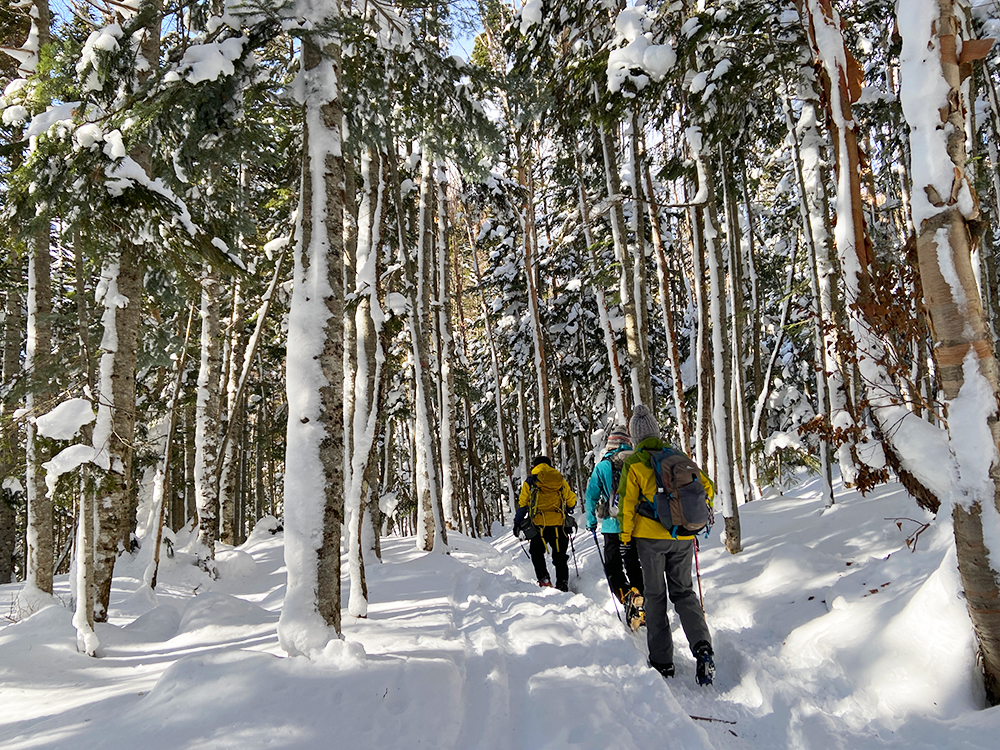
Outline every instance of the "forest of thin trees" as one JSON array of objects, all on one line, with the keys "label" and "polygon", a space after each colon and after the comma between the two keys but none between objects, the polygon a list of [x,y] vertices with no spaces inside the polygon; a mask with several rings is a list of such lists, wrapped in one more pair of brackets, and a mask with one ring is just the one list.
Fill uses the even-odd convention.
[{"label": "forest of thin trees", "polygon": [[740,506],[813,474],[829,507],[841,486],[864,493],[891,479],[902,483],[917,505],[953,525],[959,565],[991,704],[1000,703],[1000,372],[997,367],[1000,87],[1000,3],[990,0],[670,0],[637,5],[605,0],[452,3],[403,0],[0,0],[0,169],[3,344],[0,425],[0,581],[21,581],[24,614],[52,595],[54,576],[70,573],[80,649],[95,654],[94,623],[106,620],[115,561],[128,554],[147,561],[144,585],[155,588],[159,555],[182,555],[214,577],[218,545],[240,545],[259,522],[283,531],[289,582],[278,635],[288,653],[311,653],[340,631],[341,615],[367,615],[366,566],[377,565],[385,535],[410,535],[421,550],[447,552],[449,534],[501,534],[532,455],[547,454],[580,495],[608,432],[640,403],[651,406],[669,442],[688,451],[712,478],[725,548],[741,552]]}]

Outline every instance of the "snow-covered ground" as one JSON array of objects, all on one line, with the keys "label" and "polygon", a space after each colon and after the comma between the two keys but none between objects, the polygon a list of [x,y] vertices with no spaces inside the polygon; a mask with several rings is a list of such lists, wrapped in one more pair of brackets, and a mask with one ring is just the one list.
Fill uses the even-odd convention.
[{"label": "snow-covered ground", "polygon": [[[120,561],[109,625],[98,625],[100,659],[77,654],[70,609],[53,605],[19,621],[16,584],[0,588],[0,678],[0,748],[137,748],[316,748],[594,748],[845,748],[995,748],[1000,730],[1000,709],[980,710],[982,694],[948,526],[943,519],[919,536],[913,553],[904,540],[927,519],[896,485],[867,498],[841,490],[836,507],[824,512],[813,481],[792,490],[741,507],[744,552],[728,556],[715,533],[702,547],[700,565],[709,624],[714,631],[718,670],[715,686],[699,688],[681,630],[677,629],[678,676],[667,682],[645,665],[644,638],[629,635],[616,618],[592,539],[583,531],[575,538],[574,594],[536,588],[527,556],[508,533],[482,541],[451,534],[451,556],[418,554],[411,539],[385,539],[383,563],[367,570],[371,601],[368,619],[344,618],[345,641],[332,643],[320,659],[286,658],[277,645],[276,624],[285,586],[281,536],[259,530],[243,547],[219,554],[220,580],[212,582],[180,556],[163,561],[155,600],[139,592],[142,561]],[[58,580],[58,596],[68,601],[68,581]]]}]

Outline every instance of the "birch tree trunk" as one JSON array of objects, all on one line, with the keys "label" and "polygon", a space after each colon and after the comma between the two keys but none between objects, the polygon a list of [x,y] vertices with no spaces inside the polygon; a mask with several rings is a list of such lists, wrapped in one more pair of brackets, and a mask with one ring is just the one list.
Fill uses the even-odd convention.
[{"label": "birch tree trunk", "polygon": [[528,304],[534,353],[534,366],[538,391],[538,411],[540,446],[541,453],[550,457],[554,446],[552,429],[548,371],[540,308],[536,226],[534,208],[534,180],[532,166],[518,139],[517,145],[518,155],[518,178],[521,185],[526,191],[526,200],[522,217],[524,264],[527,284]]},{"label": "birch tree trunk", "polygon": [[[845,405],[843,382],[836,358],[828,359],[834,350],[832,327],[832,292],[829,277],[832,271],[829,261],[829,245],[825,222],[816,205],[817,191],[823,189],[819,178],[818,149],[815,128],[814,110],[808,102],[803,106],[798,129],[792,118],[792,106],[787,91],[783,102],[787,128],[793,149],[793,164],[799,195],[799,209],[802,231],[808,250],[815,325],[816,381],[818,412],[833,425],[844,425],[844,417],[850,420],[850,415],[842,411]],[[825,433],[819,439],[822,491],[825,507],[833,506],[835,500],[832,483],[832,450]],[[845,441],[841,449],[842,470],[845,481],[852,480],[855,473],[849,444]],[[799,128],[803,128],[809,140],[808,153],[804,154],[800,141]],[[838,405],[837,417],[832,413],[835,400]],[[806,182],[806,168],[810,172],[810,184]]]},{"label": "birch tree trunk", "polygon": [[523,379],[519,379],[517,397],[517,434],[519,458],[519,478],[523,481],[527,480],[529,468],[529,458],[528,453],[530,449],[527,434],[528,415],[525,394],[525,387]]},{"label": "birch tree trunk", "polygon": [[633,106],[630,125],[629,146],[633,201],[632,218],[634,240],[631,246],[632,254],[631,294],[634,307],[636,334],[635,348],[636,352],[632,370],[632,383],[637,402],[645,404],[651,409],[655,408],[648,345],[649,340],[646,270],[646,235],[644,223],[644,207],[649,203],[643,187],[644,161],[640,146],[643,123],[637,106]]},{"label": "birch tree trunk", "polygon": [[72,622],[77,634],[77,649],[89,656],[95,656],[99,642],[95,632],[95,598],[94,575],[95,571],[94,542],[94,534],[97,524],[93,491],[85,486],[80,498],[74,566],[76,599]]},{"label": "birch tree trunk", "polygon": [[219,486],[216,481],[218,474],[218,438],[221,400],[218,387],[222,360],[220,330],[219,272],[206,264],[201,285],[201,356],[197,387],[195,454],[194,476],[198,522],[197,545],[198,564],[215,578],[218,574],[214,565],[215,543],[219,537]]},{"label": "birch tree trunk", "polygon": [[727,299],[731,317],[728,336],[729,358],[731,373],[729,388],[730,407],[726,410],[730,423],[731,454],[734,468],[735,507],[746,502],[750,493],[749,457],[746,406],[748,391],[745,378],[744,358],[744,333],[743,312],[745,308],[743,270],[744,242],[734,178],[728,160],[727,149],[720,149],[720,161],[726,219],[726,267],[728,271]]},{"label": "birch tree trunk", "polygon": [[[355,381],[358,365],[356,348],[354,344],[357,335],[355,317],[347,313],[344,322],[344,361],[343,365],[344,411],[344,450],[345,486],[349,487],[351,481],[350,470],[354,449],[354,437],[353,433],[354,415]],[[345,158],[344,163],[345,174],[344,209],[344,288],[345,296],[353,292],[356,275],[359,225],[356,177],[352,158]]]},{"label": "birch tree trunk", "polygon": [[[29,379],[26,407],[37,417],[48,411],[54,404],[50,403],[52,395],[49,383],[51,360],[51,322],[52,308],[48,219],[44,226],[34,232],[30,245],[28,268],[27,331],[25,350],[25,366]],[[51,595],[53,588],[53,520],[52,499],[48,496],[42,464],[49,456],[40,444],[35,425],[30,419],[26,424],[26,473],[27,517],[26,592],[21,595],[31,600],[37,596],[35,592]]]},{"label": "birch tree trunk", "polygon": [[194,432],[196,420],[196,404],[191,400],[184,409],[184,456],[183,479],[183,526],[190,521],[194,529],[197,519],[197,511],[195,502],[194,465],[195,447]]},{"label": "birch tree trunk", "polygon": [[701,466],[709,466],[711,423],[711,398],[712,376],[711,353],[708,342],[709,316],[709,307],[706,297],[705,283],[706,269],[706,248],[704,237],[705,208],[701,206],[693,206],[687,211],[691,228],[693,264],[694,273],[693,283],[697,322],[694,352],[697,376],[694,439],[695,460]]},{"label": "birch tree trunk", "polygon": [[[293,288],[288,327],[287,385],[289,406],[284,497],[285,560],[288,571],[287,592],[278,625],[279,642],[286,653],[307,655],[323,648],[331,637],[339,638],[341,630],[341,533],[344,509],[343,414],[344,281],[343,276],[344,167],[342,145],[342,108],[340,96],[340,49],[338,40],[318,36],[303,39],[301,53],[304,94],[304,147],[299,218],[295,238]],[[340,13],[336,3],[325,11],[334,17]],[[322,22],[330,18],[322,13],[314,20]]]},{"label": "birch tree trunk", "polygon": [[[241,280],[237,277],[234,282],[232,308],[229,329],[229,355],[228,376],[226,384],[226,414],[225,433],[232,435],[241,435],[245,422],[245,411],[242,404],[237,402],[237,394],[245,364],[247,341],[243,334],[245,315]],[[232,439],[226,441],[221,457],[218,503],[221,517],[221,542],[230,545],[236,544],[236,482],[238,470],[236,441]]]},{"label": "birch tree trunk", "polygon": [[[421,311],[426,309],[422,301],[429,298],[425,292],[421,292],[426,280],[419,275],[412,258],[406,251],[407,246],[399,179],[394,148],[389,148],[387,161],[391,176],[391,191],[397,211],[396,221],[399,261],[404,270],[408,300],[407,322],[411,340],[415,407],[414,442],[413,459],[418,513],[416,543],[418,550],[447,552],[447,535],[444,523],[442,504],[437,482],[437,445],[430,420],[433,409],[433,387],[427,331],[429,326],[429,317]],[[418,245],[430,240],[426,235],[426,217],[422,209],[419,221]],[[430,250],[417,246],[416,253],[418,262]],[[426,207],[425,186],[421,185],[421,207]],[[429,175],[424,182],[429,190]],[[395,142],[390,136],[389,143]]]},{"label": "birch tree trunk", "polygon": [[621,264],[619,288],[622,309],[625,320],[626,340],[631,376],[633,402],[641,402],[641,395],[639,385],[642,378],[636,370],[645,366],[641,359],[642,346],[640,340],[640,331],[633,285],[633,257],[627,246],[627,231],[621,203],[621,187],[615,143],[611,133],[602,127],[600,135],[608,197],[611,202],[610,213],[610,220],[616,260]]},{"label": "birch tree trunk", "polygon": [[[51,360],[51,326],[52,304],[49,218],[44,213],[40,218],[42,224],[32,232],[28,253],[27,331],[24,369],[28,373],[29,383],[25,406],[34,417],[40,416],[54,406],[50,401],[53,394],[49,383]],[[30,599],[35,591],[51,596],[53,589],[53,518],[52,499],[48,496],[42,464],[48,459],[48,452],[40,445],[35,424],[29,420],[26,426],[27,547],[26,552],[26,591],[21,595]],[[50,43],[50,14],[48,0],[32,0],[32,23],[38,34],[37,42],[39,50]]]},{"label": "birch tree trunk", "polygon": [[[465,526],[466,532],[474,538],[482,535],[480,524],[485,515],[480,507],[482,495],[481,486],[482,468],[476,452],[474,431],[475,427],[471,417],[470,399],[466,397],[461,400],[461,414],[459,414],[458,398],[454,391],[454,382],[452,382],[453,397],[456,401],[456,433],[458,429],[458,419],[464,420],[465,445],[467,461],[464,471],[461,465],[461,446],[456,438],[455,448],[456,474],[461,483],[461,510],[467,522]],[[461,253],[454,252],[450,254],[454,278],[454,303],[450,314],[454,335],[454,358],[460,365],[468,369],[469,362],[467,344],[467,327],[464,309],[464,296]],[[475,245],[470,243],[470,249],[474,251]],[[454,326],[457,317],[457,328]]]},{"label": "birch tree trunk", "polygon": [[716,487],[715,497],[722,510],[725,521],[726,537],[725,542],[726,550],[732,554],[740,552],[742,548],[738,501],[733,470],[732,410],[731,397],[732,369],[725,309],[725,262],[723,244],[719,239],[713,208],[710,203],[706,208],[705,236],[711,289],[709,307],[712,335],[712,352],[714,373],[712,407],[713,438],[715,465]]},{"label": "birch tree trunk", "polygon": [[[624,387],[619,360],[617,342],[611,325],[605,291],[602,283],[596,281],[592,286],[598,309],[599,321],[609,365],[617,421],[624,423],[627,412]],[[575,161],[578,189],[578,198],[581,214],[582,226],[592,268],[592,274],[596,276],[599,263],[595,249],[595,243],[591,223],[591,213],[585,185],[579,146],[575,153]]]},{"label": "birch tree trunk", "polygon": [[434,199],[432,159],[426,151],[422,158],[422,166],[416,254],[417,265],[410,278],[410,287],[414,292],[409,319],[413,357],[416,417],[415,431],[418,507],[417,548],[427,551],[444,549],[442,542],[446,539],[446,528],[442,494],[438,483],[439,449],[430,416],[435,412],[434,401],[435,388],[432,369],[431,346],[432,321],[430,311],[432,286],[434,234],[432,203]]},{"label": "birch tree trunk", "polygon": [[437,211],[436,265],[435,323],[438,356],[440,432],[442,488],[441,492],[445,523],[451,531],[461,528],[460,504],[461,500],[461,476],[458,464],[457,414],[454,387],[453,360],[455,356],[454,332],[451,317],[450,288],[450,260],[447,209],[447,178],[444,162],[439,162],[436,169]]},{"label": "birch tree trunk", "polygon": [[385,358],[380,339],[383,317],[379,299],[380,266],[378,257],[384,208],[385,185],[377,152],[369,148],[361,157],[362,198],[359,207],[355,265],[351,291],[358,295],[359,302],[355,311],[354,361],[357,365],[354,381],[352,439],[353,448],[346,505],[349,522],[348,556],[351,587],[348,606],[349,614],[359,617],[367,617],[368,597],[365,570],[365,550],[373,540],[365,538],[365,504],[376,463],[376,440],[381,417],[383,366]]},{"label": "birch tree trunk", "polygon": [[799,144],[802,186],[812,246],[815,251],[817,291],[823,332],[824,362],[830,411],[831,427],[836,430],[849,430],[838,449],[838,460],[844,482],[849,486],[855,484],[858,472],[855,454],[855,439],[849,435],[855,423],[848,391],[844,365],[838,353],[838,336],[842,328],[843,312],[838,295],[841,279],[830,235],[828,202],[821,149],[821,137],[818,131],[815,106],[810,100],[803,104],[799,122],[793,129],[795,143]]},{"label": "birch tree trunk", "polygon": [[[914,146],[912,203],[924,300],[929,311],[939,374],[948,406],[948,427],[959,478],[952,514],[959,569],[969,613],[979,645],[988,705],[1000,705],[1000,549],[993,548],[1000,526],[1000,379],[991,331],[979,294],[968,221],[978,217],[978,203],[965,171],[967,158],[962,82],[971,72],[971,63],[989,49],[989,45],[963,38],[959,15],[968,13],[968,4],[952,0],[922,0],[896,14],[904,45],[901,99]],[[992,447],[984,457],[981,445]]]},{"label": "birch tree trunk", "polygon": [[[804,23],[812,38],[829,109],[827,119],[836,158],[837,192],[835,240],[843,277],[845,303],[850,331],[858,351],[856,380],[864,384],[871,416],[881,435],[882,443],[874,443],[875,455],[861,458],[873,469],[883,468],[888,460],[905,487],[923,507],[936,511],[941,499],[951,493],[950,483],[943,480],[937,470],[941,464],[927,461],[925,449],[901,437],[911,431],[926,432],[927,423],[907,407],[898,385],[887,369],[885,345],[874,332],[871,321],[877,317],[872,290],[872,251],[866,228],[860,186],[860,155],[851,107],[861,93],[860,68],[845,46],[840,18],[828,0],[800,0],[799,7]],[[933,434],[930,440],[939,441],[942,454],[947,454],[946,436]]]},{"label": "birch tree trunk", "polygon": [[647,203],[656,259],[657,276],[659,287],[660,306],[666,332],[668,345],[668,356],[671,368],[672,394],[676,415],[679,445],[685,453],[691,450],[690,430],[681,367],[681,359],[673,307],[674,301],[670,283],[670,272],[660,224],[659,208],[656,200],[648,162],[644,160],[644,175],[647,195],[648,199]]}]

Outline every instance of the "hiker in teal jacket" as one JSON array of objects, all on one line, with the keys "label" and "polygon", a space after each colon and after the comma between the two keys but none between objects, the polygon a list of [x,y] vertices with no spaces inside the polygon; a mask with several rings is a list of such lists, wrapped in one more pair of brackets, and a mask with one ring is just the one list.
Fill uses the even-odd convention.
[{"label": "hiker in teal jacket", "polygon": [[[636,543],[622,544],[620,537],[621,527],[617,517],[618,489],[613,479],[612,460],[617,456],[617,462],[621,462],[633,451],[627,429],[623,426],[616,426],[608,436],[603,455],[592,471],[585,494],[585,508],[588,530],[596,537],[599,519],[597,512],[599,506],[606,510],[600,528],[604,539],[604,569],[612,592],[631,614],[629,623],[633,630],[643,623],[642,600],[643,583]],[[610,514],[606,511],[610,503]]]}]

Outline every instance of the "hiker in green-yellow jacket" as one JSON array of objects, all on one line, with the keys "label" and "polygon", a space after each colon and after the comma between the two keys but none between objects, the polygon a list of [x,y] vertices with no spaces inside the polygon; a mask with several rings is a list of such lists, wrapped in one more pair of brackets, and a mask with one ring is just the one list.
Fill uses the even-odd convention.
[{"label": "hiker in green-yellow jacket", "polygon": [[569,579],[568,558],[569,539],[564,525],[571,509],[576,505],[577,497],[559,471],[553,467],[548,456],[539,456],[534,459],[530,476],[522,485],[518,502],[518,508],[514,520],[514,534],[518,535],[526,523],[539,531],[530,537],[529,552],[539,585],[545,587],[552,586],[545,559],[547,548],[551,548],[556,577],[556,588],[567,592]]},{"label": "hiker in green-yellow jacket", "polygon": [[[667,611],[667,597],[673,603],[697,664],[697,678],[700,685],[711,684],[714,673],[714,653],[704,611],[693,588],[692,567],[695,536],[679,534],[675,536],[656,519],[638,513],[638,503],[651,501],[657,494],[657,479],[651,463],[650,453],[668,447],[660,438],[660,427],[647,407],[640,404],[635,407],[628,427],[636,451],[624,462],[619,486],[621,535],[623,545],[635,538],[643,576],[649,664],[666,678],[675,674],[672,637]],[[712,484],[703,475],[702,482],[711,498]]]}]

